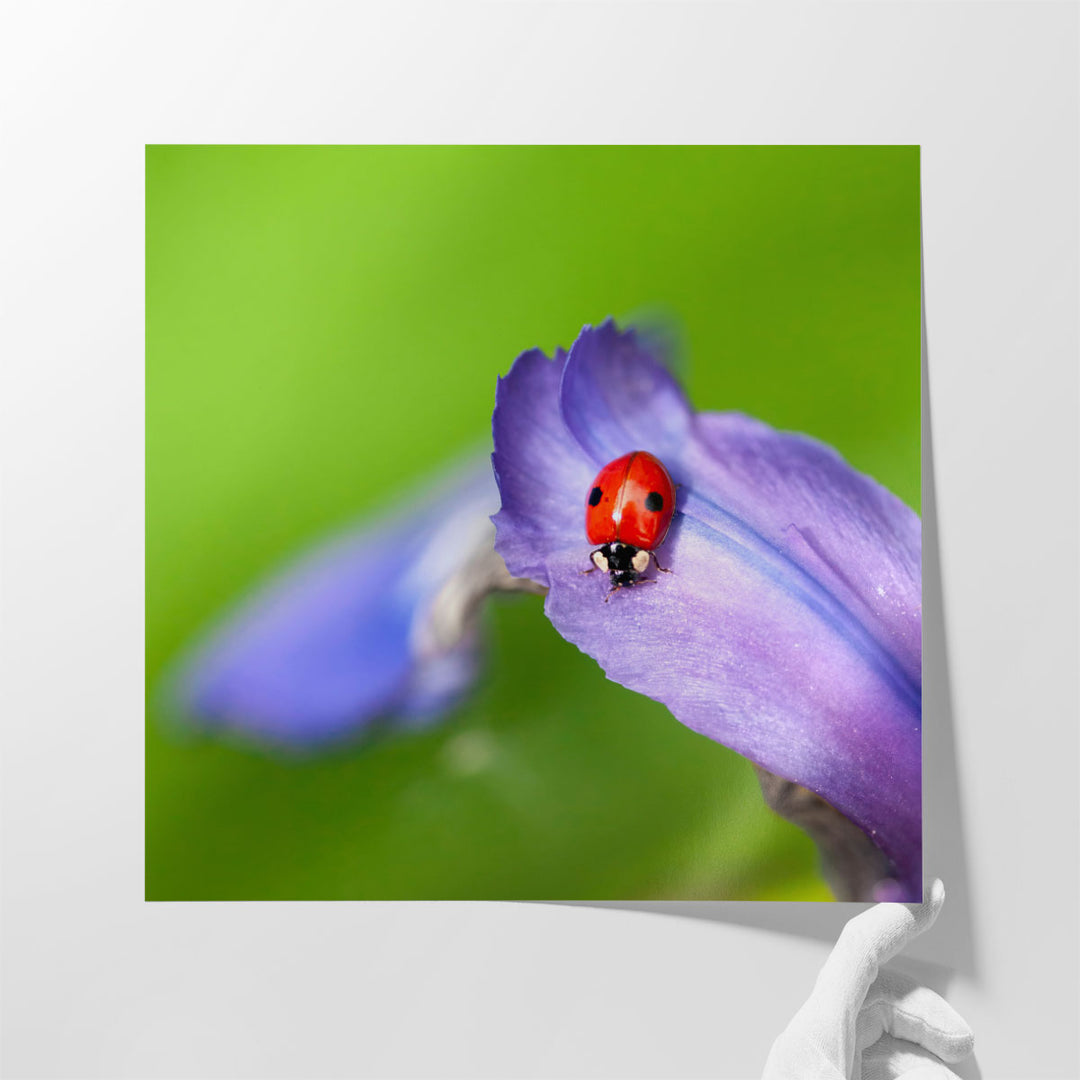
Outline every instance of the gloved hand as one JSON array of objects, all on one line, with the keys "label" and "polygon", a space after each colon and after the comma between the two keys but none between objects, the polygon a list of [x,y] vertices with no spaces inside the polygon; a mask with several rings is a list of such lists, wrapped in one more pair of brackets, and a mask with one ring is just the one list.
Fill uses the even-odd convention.
[{"label": "gloved hand", "polygon": [[776,1041],[766,1063],[763,1080],[943,1080],[957,1077],[943,1062],[956,1063],[972,1053],[973,1035],[967,1024],[941,996],[897,972],[878,970],[911,940],[933,925],[944,900],[944,885],[937,879],[925,891],[923,905],[879,904],[849,920],[820,973],[810,997]]}]

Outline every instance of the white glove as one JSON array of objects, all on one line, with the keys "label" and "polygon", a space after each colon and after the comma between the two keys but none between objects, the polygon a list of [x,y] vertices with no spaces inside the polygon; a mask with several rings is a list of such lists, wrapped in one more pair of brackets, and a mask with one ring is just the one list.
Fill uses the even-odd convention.
[{"label": "white glove", "polygon": [[957,1077],[943,1062],[956,1063],[971,1054],[974,1036],[966,1023],[942,997],[898,972],[878,970],[910,941],[932,925],[944,901],[944,885],[937,879],[926,889],[923,905],[881,903],[849,920],[818,977],[812,994],[774,1044],[763,1072],[763,1080],[943,1080]]}]

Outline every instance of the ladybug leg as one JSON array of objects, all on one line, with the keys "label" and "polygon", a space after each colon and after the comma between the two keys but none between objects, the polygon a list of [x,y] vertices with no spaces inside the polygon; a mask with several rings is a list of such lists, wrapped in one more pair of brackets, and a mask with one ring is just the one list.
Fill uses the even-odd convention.
[{"label": "ladybug leg", "polygon": [[668,568],[664,568],[659,562],[654,552],[650,552],[652,559],[655,564],[657,569],[662,572],[667,573],[672,573],[673,571]]},{"label": "ladybug leg", "polygon": [[582,575],[587,575],[592,573],[598,568],[594,566],[587,570],[583,570],[579,572]]}]

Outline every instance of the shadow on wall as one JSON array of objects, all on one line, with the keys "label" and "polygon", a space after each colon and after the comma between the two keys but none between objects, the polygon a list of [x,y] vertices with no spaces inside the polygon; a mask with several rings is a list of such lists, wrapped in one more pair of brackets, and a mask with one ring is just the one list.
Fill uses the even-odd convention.
[{"label": "shadow on wall", "polygon": [[[961,815],[952,690],[949,674],[934,471],[928,364],[928,343],[924,275],[922,305],[923,575],[923,745],[924,871],[927,878],[939,876],[946,884],[947,900],[940,917],[930,933],[912,943],[901,966],[941,992],[952,974],[979,975],[973,928],[973,903]],[[565,906],[623,909],[711,920],[834,942],[846,920],[869,905],[781,902],[676,901],[566,901]]]}]

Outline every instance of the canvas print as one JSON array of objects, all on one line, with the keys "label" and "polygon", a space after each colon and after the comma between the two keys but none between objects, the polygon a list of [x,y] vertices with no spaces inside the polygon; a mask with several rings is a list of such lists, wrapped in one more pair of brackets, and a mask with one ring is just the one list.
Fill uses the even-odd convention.
[{"label": "canvas print", "polygon": [[148,146],[146,154],[147,552],[146,898],[152,900],[691,900],[919,900],[922,889],[919,155],[917,147],[365,147]]}]

